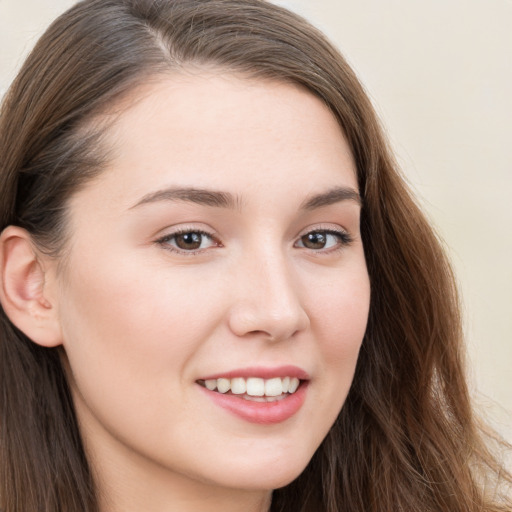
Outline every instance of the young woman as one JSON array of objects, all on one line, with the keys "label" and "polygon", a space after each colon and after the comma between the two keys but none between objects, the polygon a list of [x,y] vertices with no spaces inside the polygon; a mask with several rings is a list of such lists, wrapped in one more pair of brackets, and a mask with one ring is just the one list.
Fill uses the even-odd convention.
[{"label": "young woman", "polygon": [[472,414],[461,361],[461,334],[457,299],[450,268],[435,237],[396,170],[371,105],[350,68],[323,36],[296,15],[260,0],[83,0],[59,18],[40,40],[5,98],[0,119],[0,254],[2,321],[0,340],[0,505],[2,512],[248,511],[332,512],[349,511],[506,511],[512,506],[500,484],[510,479],[485,447],[483,430]]}]

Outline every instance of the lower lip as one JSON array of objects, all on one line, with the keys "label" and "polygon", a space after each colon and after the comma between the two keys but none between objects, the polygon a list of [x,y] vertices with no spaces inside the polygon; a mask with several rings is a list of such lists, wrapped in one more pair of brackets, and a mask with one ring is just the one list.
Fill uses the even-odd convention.
[{"label": "lower lip", "polygon": [[275,424],[283,422],[295,415],[304,403],[307,389],[307,381],[303,381],[295,393],[291,394],[280,400],[271,402],[257,402],[243,399],[240,395],[224,394],[215,391],[211,391],[204,387],[199,386],[215,404],[248,422],[265,425]]}]

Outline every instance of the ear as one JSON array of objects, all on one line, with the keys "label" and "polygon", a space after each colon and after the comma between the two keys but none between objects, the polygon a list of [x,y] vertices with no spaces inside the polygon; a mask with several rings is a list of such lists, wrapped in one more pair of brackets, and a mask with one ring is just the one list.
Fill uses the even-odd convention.
[{"label": "ear", "polygon": [[57,310],[57,300],[51,295],[49,279],[55,280],[54,264],[51,271],[44,268],[49,259],[38,251],[29,233],[24,229],[14,226],[9,226],[0,234],[0,301],[3,308],[8,317],[15,326],[34,342],[44,347],[53,347],[61,344],[61,333]]}]

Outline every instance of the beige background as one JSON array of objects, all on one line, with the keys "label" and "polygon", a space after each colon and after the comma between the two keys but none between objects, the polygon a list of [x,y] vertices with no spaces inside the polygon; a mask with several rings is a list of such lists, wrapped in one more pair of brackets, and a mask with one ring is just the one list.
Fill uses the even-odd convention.
[{"label": "beige background", "polygon": [[[512,439],[512,0],[432,0],[425,2],[410,0],[275,0],[306,15],[336,42],[360,76],[382,118],[403,169],[428,214],[447,243],[464,296],[466,328],[473,381],[478,399],[499,430]],[[50,20],[74,2],[68,0],[0,0],[0,95],[4,92],[25,55]]]}]

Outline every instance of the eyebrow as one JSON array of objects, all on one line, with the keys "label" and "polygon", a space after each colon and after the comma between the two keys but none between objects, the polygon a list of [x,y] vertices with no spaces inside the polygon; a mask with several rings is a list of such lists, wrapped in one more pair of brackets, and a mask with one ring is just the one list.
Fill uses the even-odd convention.
[{"label": "eyebrow", "polygon": [[355,189],[348,187],[335,187],[323,193],[314,195],[301,204],[300,209],[309,210],[320,208],[344,201],[353,201],[362,206],[362,199],[359,193]]},{"label": "eyebrow", "polygon": [[172,187],[147,194],[130,209],[132,209],[144,204],[162,201],[182,201],[195,203],[201,205],[224,208],[234,209],[238,207],[241,202],[240,199],[228,193],[219,191],[193,188],[177,188]]},{"label": "eyebrow", "polygon": [[[226,192],[204,189],[171,187],[147,194],[143,198],[129,209],[132,209],[145,204],[163,201],[184,201],[212,207],[234,209],[239,208],[242,203],[241,197]],[[353,201],[362,206],[362,200],[360,195],[355,189],[348,187],[335,187],[325,192],[313,195],[305,200],[300,207],[301,210],[311,210],[327,206],[344,201]]]}]

